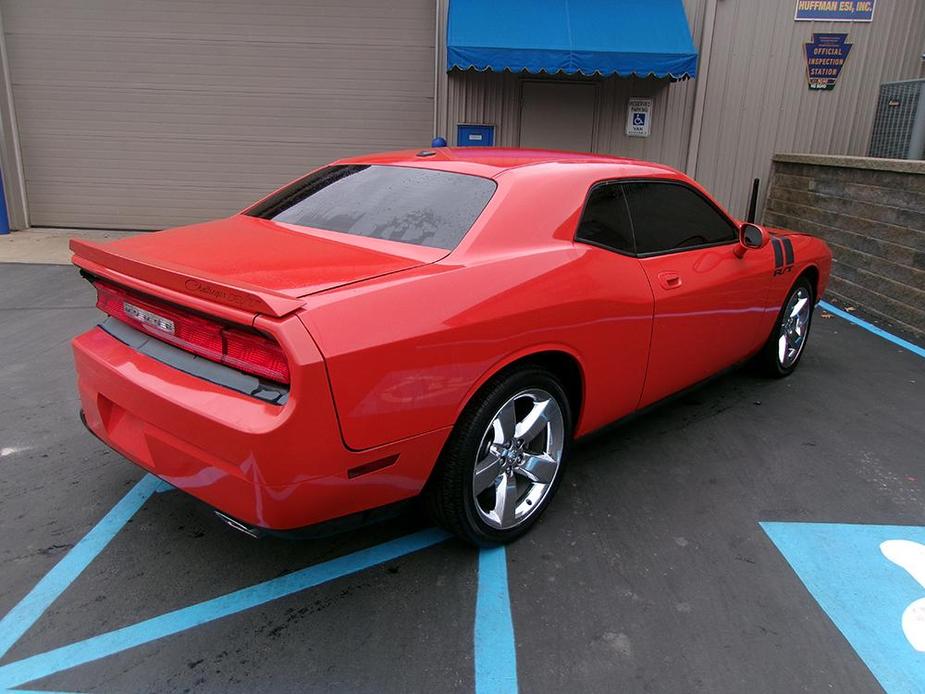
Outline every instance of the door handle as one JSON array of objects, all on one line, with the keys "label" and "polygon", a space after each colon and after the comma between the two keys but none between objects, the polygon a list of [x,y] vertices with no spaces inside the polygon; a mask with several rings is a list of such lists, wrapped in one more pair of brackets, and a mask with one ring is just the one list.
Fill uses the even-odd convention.
[{"label": "door handle", "polygon": [[658,273],[658,279],[661,286],[667,290],[678,288],[682,285],[682,280],[680,276],[677,272],[667,271]]}]

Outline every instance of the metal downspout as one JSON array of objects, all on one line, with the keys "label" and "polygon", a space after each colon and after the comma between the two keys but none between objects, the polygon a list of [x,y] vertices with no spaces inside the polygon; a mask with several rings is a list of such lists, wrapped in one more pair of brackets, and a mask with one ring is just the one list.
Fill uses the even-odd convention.
[{"label": "metal downspout", "polygon": [[685,172],[692,178],[696,178],[705,103],[705,94],[707,86],[715,23],[717,0],[707,0],[702,32],[700,51],[700,62],[696,79],[696,90]]}]

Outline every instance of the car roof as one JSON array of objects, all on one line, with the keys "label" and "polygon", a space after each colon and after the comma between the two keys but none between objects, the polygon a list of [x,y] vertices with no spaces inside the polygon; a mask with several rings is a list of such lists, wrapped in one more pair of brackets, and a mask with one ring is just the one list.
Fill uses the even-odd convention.
[{"label": "car roof", "polygon": [[483,176],[492,178],[507,170],[552,163],[573,165],[604,164],[626,167],[628,175],[678,175],[678,171],[667,166],[646,161],[608,155],[541,149],[502,148],[498,147],[440,147],[415,150],[405,150],[363,155],[341,159],[333,163],[337,165],[360,164],[373,164],[418,167]]}]

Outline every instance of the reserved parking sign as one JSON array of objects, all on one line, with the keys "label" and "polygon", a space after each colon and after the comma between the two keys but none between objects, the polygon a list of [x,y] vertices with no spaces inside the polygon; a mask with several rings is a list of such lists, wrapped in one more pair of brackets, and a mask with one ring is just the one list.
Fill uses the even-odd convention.
[{"label": "reserved parking sign", "polygon": [[630,98],[628,102],[628,107],[626,129],[626,135],[634,137],[648,137],[650,133],[650,129],[651,115],[653,100],[649,98]]}]

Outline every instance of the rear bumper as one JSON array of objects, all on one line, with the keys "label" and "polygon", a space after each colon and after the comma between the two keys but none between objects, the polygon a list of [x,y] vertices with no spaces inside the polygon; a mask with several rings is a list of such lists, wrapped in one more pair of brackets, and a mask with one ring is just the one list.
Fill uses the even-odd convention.
[{"label": "rear bumper", "polygon": [[[342,442],[321,356],[298,321],[281,321],[274,330],[293,356],[290,397],[284,406],[264,402],[177,370],[135,350],[97,327],[72,341],[80,399],[86,425],[102,441],[143,468],[227,514],[256,527],[277,530],[300,528],[389,504],[416,495],[422,489],[449,431],[444,429],[364,451],[349,451]],[[378,468],[381,460],[390,464]]]}]

